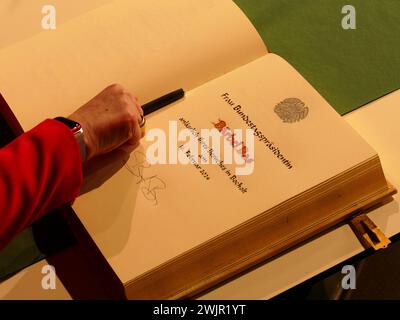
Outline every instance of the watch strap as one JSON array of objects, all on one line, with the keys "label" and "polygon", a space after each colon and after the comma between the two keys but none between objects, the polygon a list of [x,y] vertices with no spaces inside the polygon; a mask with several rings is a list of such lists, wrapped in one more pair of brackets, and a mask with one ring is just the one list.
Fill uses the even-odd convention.
[{"label": "watch strap", "polygon": [[82,162],[86,160],[87,155],[86,150],[86,145],[84,141],[83,135],[84,133],[83,129],[79,123],[70,119],[62,117],[57,117],[53,119],[56,120],[66,125],[71,131],[74,135],[78,143],[80,149],[80,153]]}]

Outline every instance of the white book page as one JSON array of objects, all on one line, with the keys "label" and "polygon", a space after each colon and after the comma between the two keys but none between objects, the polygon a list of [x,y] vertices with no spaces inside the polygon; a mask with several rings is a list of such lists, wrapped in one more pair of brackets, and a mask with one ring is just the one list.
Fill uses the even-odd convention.
[{"label": "white book page", "polygon": [[50,1],[44,0],[2,0],[0,3],[0,40],[0,48],[4,48],[12,44],[23,40],[43,31],[42,23],[43,17],[45,22],[50,21],[46,19],[49,15],[48,6],[53,6],[55,10],[55,20],[56,28],[76,17],[115,0],[54,0]]},{"label": "white book page", "polygon": [[0,51],[0,93],[3,95],[26,131],[45,119],[57,116],[67,116],[94,96],[111,83],[121,83],[139,97],[141,103],[145,103],[171,91],[181,88],[189,90],[253,60],[267,53],[265,46],[255,29],[241,10],[231,0],[208,0],[204,1],[190,0],[117,0],[84,14],[62,25],[53,31],[45,31]]},{"label": "white book page", "polygon": [[[275,55],[269,54],[253,62],[189,92],[185,99],[149,117],[147,130],[162,129],[168,134],[169,120],[177,121],[178,132],[186,126],[180,119],[187,121],[198,131],[205,128],[212,128],[214,124],[223,119],[230,128],[244,129],[254,125],[260,133],[255,140],[254,172],[235,178],[243,184],[239,188],[234,181],[235,164],[227,165],[225,169],[216,164],[200,164],[200,169],[193,164],[165,164],[151,165],[143,159],[147,149],[154,142],[144,141],[141,147],[132,153],[126,165],[113,177],[99,188],[78,198],[73,207],[98,246],[122,281],[126,282],[212,238],[251,219],[273,207],[373,157],[376,153],[287,62]],[[296,98],[302,101],[309,111],[297,122],[287,123],[274,111],[276,105],[288,98]],[[172,150],[178,153],[179,142]],[[207,173],[208,179],[202,174],[202,169]],[[167,139],[168,147],[173,139]],[[228,92],[230,103],[225,99]]]}]

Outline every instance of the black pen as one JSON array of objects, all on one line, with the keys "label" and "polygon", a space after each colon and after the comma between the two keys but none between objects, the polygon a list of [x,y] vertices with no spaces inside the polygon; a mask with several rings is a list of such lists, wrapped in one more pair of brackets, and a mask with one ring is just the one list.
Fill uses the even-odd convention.
[{"label": "black pen", "polygon": [[143,105],[142,108],[144,112],[144,116],[146,116],[153,112],[158,110],[183,98],[185,94],[184,90],[183,89],[179,89],[174,91],[156,99]]}]

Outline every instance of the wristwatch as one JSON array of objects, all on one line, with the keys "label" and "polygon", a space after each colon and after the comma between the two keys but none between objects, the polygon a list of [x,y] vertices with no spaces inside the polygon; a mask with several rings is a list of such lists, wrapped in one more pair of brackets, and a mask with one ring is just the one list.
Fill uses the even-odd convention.
[{"label": "wristwatch", "polygon": [[67,118],[61,117],[57,117],[53,119],[56,120],[66,125],[72,132],[77,140],[78,144],[80,148],[80,152],[82,161],[83,163],[86,159],[86,146],[83,137],[84,132],[82,127],[79,123]]}]

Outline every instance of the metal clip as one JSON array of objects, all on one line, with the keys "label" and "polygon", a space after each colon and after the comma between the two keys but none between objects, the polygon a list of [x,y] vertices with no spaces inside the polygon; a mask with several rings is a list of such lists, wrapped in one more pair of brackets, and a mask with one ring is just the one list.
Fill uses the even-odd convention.
[{"label": "metal clip", "polygon": [[373,222],[366,214],[360,214],[351,219],[350,226],[357,237],[366,249],[370,247],[374,248],[376,250],[382,249],[387,247],[391,242],[385,235]]}]

